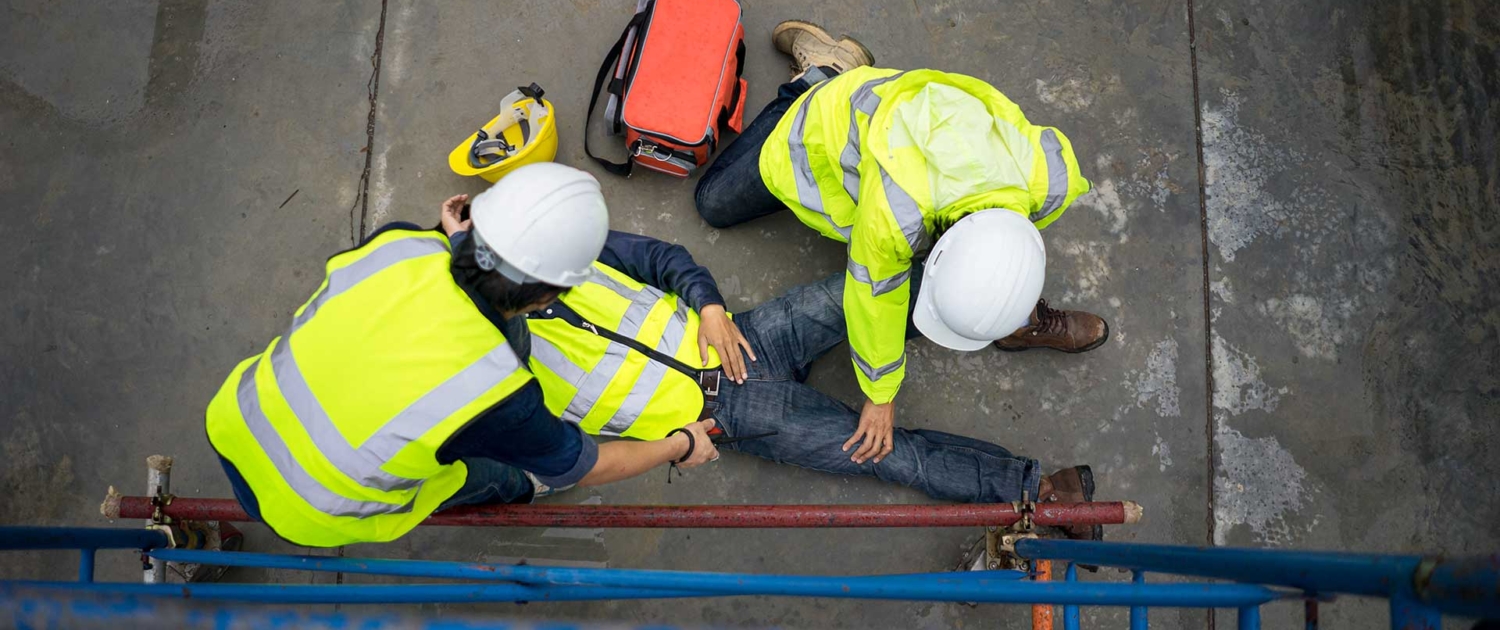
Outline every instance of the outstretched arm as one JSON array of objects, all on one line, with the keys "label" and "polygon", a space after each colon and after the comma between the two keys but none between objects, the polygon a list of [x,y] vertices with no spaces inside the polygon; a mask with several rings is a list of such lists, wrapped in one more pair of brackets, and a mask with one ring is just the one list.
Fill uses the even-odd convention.
[{"label": "outstretched arm", "polygon": [[626,440],[617,440],[600,445],[597,463],[578,484],[584,486],[601,485],[634,477],[660,466],[681,459],[686,455],[687,459],[677,466],[684,468],[691,468],[719,458],[717,451],[706,431],[714,426],[712,419],[689,424],[684,430],[693,434],[691,441],[685,433],[674,434],[664,439],[646,442]]}]

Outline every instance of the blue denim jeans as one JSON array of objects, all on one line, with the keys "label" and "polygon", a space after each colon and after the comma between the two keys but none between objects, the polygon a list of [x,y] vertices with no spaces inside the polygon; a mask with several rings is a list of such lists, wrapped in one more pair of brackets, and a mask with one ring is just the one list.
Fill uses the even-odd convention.
[{"label": "blue denim jeans", "polygon": [[[921,490],[933,498],[945,501],[995,503],[1021,500],[1023,490],[1036,498],[1042,473],[1036,460],[1017,456],[1001,446],[971,438],[938,431],[898,428],[894,432],[894,450],[879,463],[855,464],[841,446],[858,428],[859,412],[803,383],[812,362],[847,339],[842,298],[844,273],[799,287],[734,318],[759,360],[747,363],[749,375],[743,386],[724,380],[715,417],[730,436],[778,432],[774,436],[731,444],[726,448],[778,462],[830,473],[866,475]],[[917,264],[912,273],[914,294],[920,285],[921,266]],[[916,329],[908,322],[908,338],[916,336]]]},{"label": "blue denim jeans", "polygon": [[480,458],[466,458],[461,461],[467,466],[467,481],[457,492],[438,507],[438,512],[459,505],[475,505],[531,502],[534,490],[532,483],[521,469],[495,460]]},{"label": "blue denim jeans", "polygon": [[[748,377],[743,386],[724,379],[713,417],[729,436],[778,432],[773,436],[726,445],[726,449],[823,472],[869,476],[911,487],[942,501],[995,503],[1021,500],[1023,490],[1036,498],[1041,474],[1037,460],[1016,456],[999,445],[940,431],[896,428],[892,452],[879,463],[855,464],[841,446],[858,429],[859,411],[805,384],[811,363],[847,339],[842,300],[844,273],[801,286],[734,318],[759,360],[747,363]],[[465,504],[529,502],[532,486],[520,470],[493,460],[465,460],[469,468],[469,482],[442,507]],[[920,290],[922,265],[914,266],[912,292]],[[908,339],[919,334],[908,321]]]},{"label": "blue denim jeans", "polygon": [[837,74],[832,68],[814,68],[797,80],[780,86],[777,97],[763,109],[735,140],[728,145],[703,174],[695,189],[695,205],[702,218],[714,228],[724,228],[788,209],[765,185],[758,170],[761,148],[795,100],[818,82]]}]

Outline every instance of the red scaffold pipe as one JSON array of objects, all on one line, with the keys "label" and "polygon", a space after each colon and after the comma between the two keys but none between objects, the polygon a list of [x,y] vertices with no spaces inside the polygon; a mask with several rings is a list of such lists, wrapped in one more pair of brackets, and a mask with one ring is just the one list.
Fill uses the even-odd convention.
[{"label": "red scaffold pipe", "polygon": [[[1006,526],[1020,520],[1020,512],[1013,504],[911,505],[703,505],[681,506],[636,505],[496,505],[456,507],[429,517],[421,525],[440,526],[567,527],[610,528],[833,528]],[[1127,502],[1058,503],[1038,504],[1032,518],[1035,525],[1058,526],[1135,523],[1141,518],[1141,506]],[[182,520],[241,522],[251,520],[235,499],[174,498],[162,510],[164,516]],[[112,497],[106,501],[103,511],[110,518],[151,518],[153,507],[150,497]]]}]

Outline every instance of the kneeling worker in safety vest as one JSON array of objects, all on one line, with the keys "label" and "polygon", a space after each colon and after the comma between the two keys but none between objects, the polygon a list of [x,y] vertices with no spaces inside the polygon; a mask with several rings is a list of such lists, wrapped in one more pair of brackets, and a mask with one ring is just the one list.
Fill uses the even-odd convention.
[{"label": "kneeling worker in safety vest", "polygon": [[244,508],[290,542],[311,547],[387,541],[400,537],[438,509],[461,504],[526,501],[560,486],[601,484],[634,476],[673,460],[692,467],[717,456],[705,432],[711,423],[689,423],[680,434],[649,442],[618,441],[600,445],[547,410],[540,388],[501,330],[504,320],[552,303],[556,296],[589,280],[607,233],[608,215],[598,184],[589,174],[559,164],[545,163],[521,167],[474,199],[473,212],[479,235],[450,248],[449,235],[470,228],[459,216],[467,196],[452,197],[444,205],[440,230],[397,223],[383,227],[358,247],[329,258],[325,283],[294,315],[287,331],[235,368],[207,409],[206,431]]},{"label": "kneeling worker in safety vest", "polygon": [[[987,83],[971,77],[932,70],[903,71],[872,68],[873,55],[852,38],[835,39],[817,25],[788,20],[773,30],[775,47],[793,57],[794,78],[707,170],[696,190],[696,206],[707,223],[723,228],[790,208],[802,222],[828,238],[847,244],[847,288],[843,296],[855,375],[866,397],[859,428],[847,444],[861,443],[853,458],[859,460],[890,450],[896,396],[906,372],[904,321],[913,300],[916,325],[929,340],[952,349],[971,352],[993,344],[1009,352],[1041,347],[1080,353],[1101,346],[1109,336],[1106,321],[1088,312],[1053,310],[1040,297],[1045,259],[1038,230],[1055,221],[1078,196],[1090,190],[1067,138],[1057,129],[1032,125],[1015,104]],[[928,283],[919,294],[912,281],[915,262],[927,259]],[[1003,243],[1035,243],[1036,247],[1004,248]]]},{"label": "kneeling worker in safety vest", "polygon": [[[713,277],[683,247],[640,236],[611,231],[601,254],[586,279],[549,306],[527,315],[528,340],[519,342],[553,412],[590,432],[652,440],[668,437],[711,417],[717,423],[710,433],[723,447],[776,461],[832,473],[866,475],[916,488],[939,500],[969,502],[1012,502],[1027,496],[1038,501],[1092,501],[1094,479],[1088,466],[1069,468],[1044,476],[1038,463],[992,443],[937,431],[895,429],[890,448],[868,460],[852,461],[843,442],[859,424],[859,412],[803,383],[813,362],[847,338],[842,294],[847,283],[843,273],[799,288],[730,319]],[[1097,527],[1081,526],[1068,533],[1076,537],[1098,537]],[[913,270],[913,282],[921,283],[921,264]]]}]

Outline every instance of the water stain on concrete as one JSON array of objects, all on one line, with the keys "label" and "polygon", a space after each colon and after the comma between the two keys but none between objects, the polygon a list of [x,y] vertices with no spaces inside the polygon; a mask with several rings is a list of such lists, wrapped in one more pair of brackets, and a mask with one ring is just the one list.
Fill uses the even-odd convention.
[{"label": "water stain on concrete", "polygon": [[1340,298],[1337,294],[1324,299],[1311,295],[1296,294],[1283,298],[1269,298],[1256,306],[1260,314],[1269,318],[1290,336],[1302,356],[1333,361],[1337,359],[1340,345],[1344,343],[1347,335],[1347,327],[1355,309],[1353,300],[1347,297]]},{"label": "water stain on concrete", "polygon": [[1302,489],[1307,479],[1307,472],[1274,437],[1249,438],[1232,428],[1219,416],[1216,422],[1215,438],[1219,459],[1214,484],[1214,543],[1220,545],[1226,544],[1229,533],[1236,527],[1242,525],[1249,527],[1259,543],[1272,545],[1291,542],[1293,533],[1286,517],[1303,509],[1307,493]]},{"label": "water stain on concrete", "polygon": [[1292,210],[1267,191],[1273,179],[1300,158],[1284,148],[1274,146],[1259,132],[1240,126],[1238,119],[1242,99],[1227,89],[1221,92],[1223,104],[1218,108],[1204,107],[1202,119],[1203,154],[1209,238],[1225,261],[1233,261],[1236,253],[1262,235],[1277,232],[1291,216]]},{"label": "water stain on concrete", "polygon": [[1136,374],[1133,384],[1137,406],[1144,407],[1154,399],[1156,403],[1155,410],[1160,417],[1180,417],[1181,413],[1179,406],[1180,391],[1177,384],[1178,342],[1174,339],[1168,339],[1157,343],[1147,358],[1146,369]]},{"label": "water stain on concrete", "polygon": [[1274,412],[1282,396],[1291,392],[1287,387],[1274,388],[1262,381],[1261,370],[1254,358],[1231,345],[1214,333],[1212,347],[1214,386],[1213,399],[1215,428],[1214,438],[1218,455],[1214,483],[1214,542],[1225,545],[1229,532],[1239,525],[1248,526],[1259,543],[1273,544],[1290,542],[1292,533],[1286,517],[1301,510],[1304,504],[1306,472],[1274,436],[1251,438],[1230,426],[1229,418],[1251,411]]},{"label": "water stain on concrete", "polygon": [[[1071,267],[1073,271],[1066,279],[1067,285],[1060,294],[1061,303],[1077,305],[1081,302],[1094,302],[1100,298],[1102,289],[1109,281],[1111,274],[1111,245],[1100,242],[1084,242],[1060,239],[1056,239],[1048,242],[1049,248],[1073,259]],[[1056,288],[1045,291],[1049,294],[1056,294]]]}]

